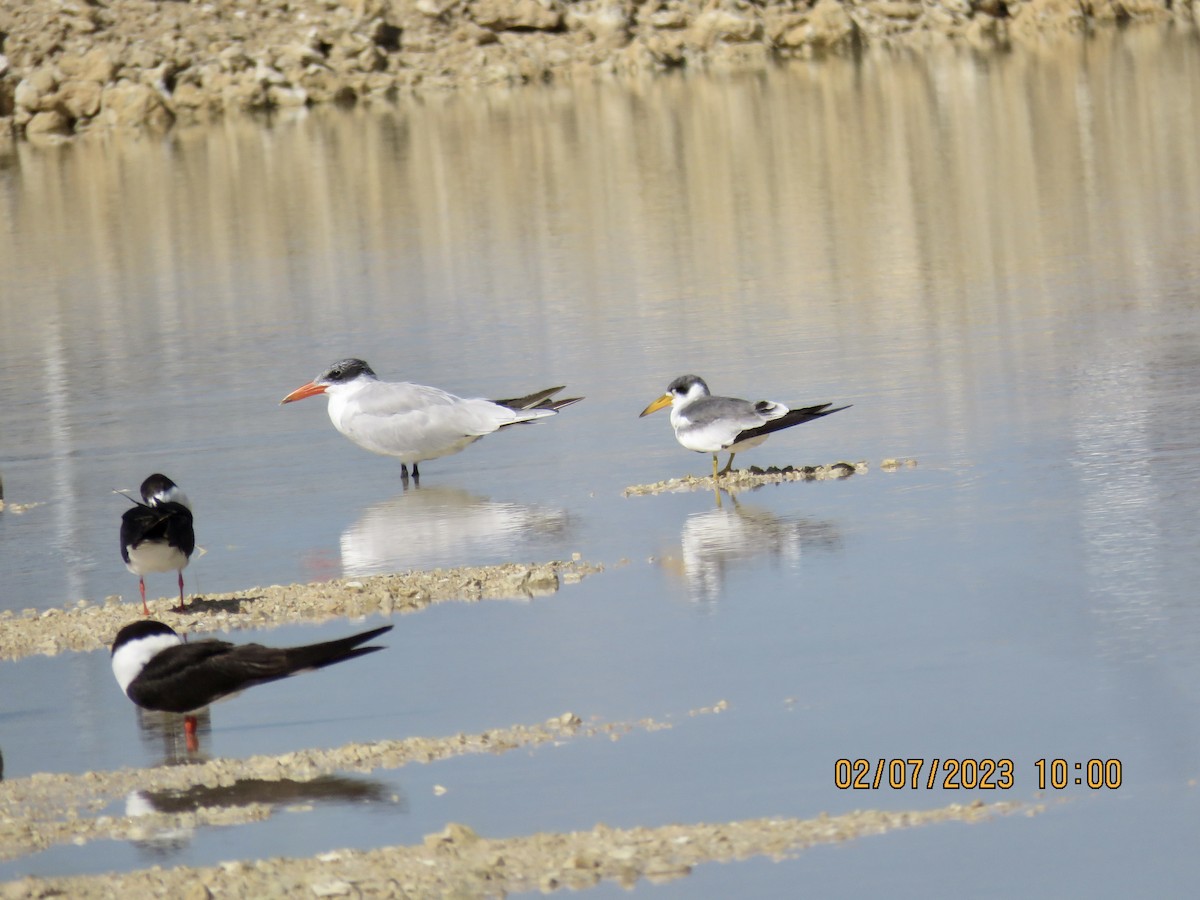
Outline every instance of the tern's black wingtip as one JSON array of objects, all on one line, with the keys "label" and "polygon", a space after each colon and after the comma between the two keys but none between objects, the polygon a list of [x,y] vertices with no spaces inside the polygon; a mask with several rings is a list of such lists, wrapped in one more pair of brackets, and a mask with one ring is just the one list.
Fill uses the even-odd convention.
[{"label": "tern's black wingtip", "polygon": [[358,638],[363,642],[371,640],[394,629],[394,625],[389,624],[389,625],[384,626],[364,632],[356,636]]},{"label": "tern's black wingtip", "polygon": [[[356,648],[363,649],[362,645],[392,630],[394,626],[389,624],[384,626],[349,636],[349,637],[330,642],[325,646],[337,646],[345,649]],[[383,649],[381,645],[369,649]]]}]

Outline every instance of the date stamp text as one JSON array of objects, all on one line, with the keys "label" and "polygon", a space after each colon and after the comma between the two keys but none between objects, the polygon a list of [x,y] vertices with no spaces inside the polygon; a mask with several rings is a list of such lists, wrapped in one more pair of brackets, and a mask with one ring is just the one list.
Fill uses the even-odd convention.
[{"label": "date stamp text", "polygon": [[[859,759],[841,758],[834,763],[834,786],[841,790],[935,790],[1009,790],[1017,786],[1016,766],[1011,758],[895,758]],[[1043,758],[1033,764],[1037,790],[1062,790],[1072,786],[1085,786],[1093,790],[1115,790],[1122,785],[1122,762],[1118,759],[1091,759],[1078,761]]]}]

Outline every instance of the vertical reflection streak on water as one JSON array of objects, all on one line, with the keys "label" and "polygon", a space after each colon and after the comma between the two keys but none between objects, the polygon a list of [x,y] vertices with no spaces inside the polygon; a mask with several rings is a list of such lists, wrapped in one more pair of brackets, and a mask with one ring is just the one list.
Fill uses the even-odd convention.
[{"label": "vertical reflection streak on water", "polygon": [[1155,511],[1156,504],[1148,433],[1148,374],[1134,342],[1100,348],[1101,356],[1083,371],[1075,389],[1076,458],[1083,492],[1081,518],[1089,593],[1094,598],[1098,627],[1096,638],[1106,653],[1117,658],[1143,658],[1155,652],[1163,619],[1158,588],[1161,559],[1157,550],[1160,542]]},{"label": "vertical reflection streak on water", "polygon": [[1076,79],[1074,94],[1074,105],[1078,112],[1078,120],[1076,130],[1080,153],[1080,174],[1085,216],[1084,225],[1090,228],[1092,223],[1099,221],[1099,211],[1097,207],[1100,200],[1097,167],[1097,149],[1095,145],[1095,104],[1090,81],[1087,77],[1087,69],[1081,67]]},{"label": "vertical reflection streak on water", "polygon": [[413,163],[426,173],[428,192],[420,192],[427,200],[421,227],[417,235],[422,247],[418,259],[423,283],[430,280],[429,275],[442,280],[435,295],[452,298],[458,295],[456,268],[450,256],[457,225],[454,220],[455,204],[447,167],[450,160],[455,158],[442,150],[442,132],[434,128],[422,128],[419,123],[415,130],[419,138],[414,147]]},{"label": "vertical reflection streak on water", "polygon": [[1088,60],[1075,79],[1075,99],[1084,221],[1076,225],[1089,244],[1083,249],[1092,265],[1079,275],[1088,285],[1085,298],[1119,278],[1121,301],[1129,307],[1129,324],[1120,341],[1105,341],[1085,356],[1089,361],[1075,387],[1076,460],[1083,492],[1081,515],[1089,589],[1096,602],[1097,640],[1105,655],[1121,660],[1149,660],[1170,642],[1165,632],[1171,614],[1161,606],[1170,593],[1162,588],[1167,537],[1161,530],[1164,475],[1154,463],[1155,402],[1152,371],[1170,380],[1176,374],[1170,360],[1159,359],[1148,315],[1162,315],[1161,259],[1174,256],[1172,245],[1178,238],[1176,221],[1196,237],[1195,205],[1184,202],[1172,183],[1195,184],[1196,165],[1179,156],[1178,133],[1183,114],[1194,121],[1197,82],[1176,81],[1163,104],[1150,101],[1162,93],[1159,84],[1145,84],[1143,71],[1124,53]]},{"label": "vertical reflection streak on water", "polygon": [[71,385],[68,376],[70,369],[63,334],[62,315],[55,315],[46,320],[43,340],[39,342],[43,350],[43,382],[45,393],[45,413],[54,498],[60,502],[53,503],[53,510],[56,552],[50,557],[60,560],[65,573],[69,597],[82,597],[85,593],[81,568],[86,564],[79,552],[77,509],[72,499],[76,495],[74,434],[71,412]]}]

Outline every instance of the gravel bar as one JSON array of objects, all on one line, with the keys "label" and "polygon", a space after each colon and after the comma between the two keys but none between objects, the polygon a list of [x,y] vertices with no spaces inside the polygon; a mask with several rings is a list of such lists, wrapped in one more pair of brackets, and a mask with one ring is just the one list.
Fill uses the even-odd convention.
[{"label": "gravel bar", "polygon": [[151,869],[112,875],[20,880],[4,887],[2,897],[118,898],[164,896],[194,900],[217,897],[322,897],[503,896],[510,891],[580,890],[610,879],[629,889],[641,879],[657,884],[685,877],[699,864],[765,857],[777,860],[793,857],[806,848],[939,823],[979,823],[1021,811],[1033,816],[1042,808],[979,801],[920,811],[857,811],[835,816],[821,814],[813,818],[763,818],[715,824],[684,824],[616,829],[599,824],[588,831],[537,834],[503,839],[487,839],[461,823],[450,823],[440,832],[427,835],[420,845],[390,847],[368,851],[336,850],[309,859],[277,858],[199,868]]},{"label": "gravel bar", "polygon": [[[186,613],[174,613],[175,598],[153,600],[152,615],[179,631],[193,634],[267,628],[301,620],[322,621],[337,618],[359,618],[374,614],[411,613],[438,602],[525,598],[554,594],[562,584],[576,583],[586,576],[600,571],[604,567],[576,560],[416,571],[308,584],[276,585],[188,599]],[[66,651],[90,651],[108,647],[119,628],[142,616],[141,602],[126,603],[118,596],[109,596],[101,606],[82,599],[65,609],[0,611],[0,659],[16,659],[36,654],[53,655]]]}]

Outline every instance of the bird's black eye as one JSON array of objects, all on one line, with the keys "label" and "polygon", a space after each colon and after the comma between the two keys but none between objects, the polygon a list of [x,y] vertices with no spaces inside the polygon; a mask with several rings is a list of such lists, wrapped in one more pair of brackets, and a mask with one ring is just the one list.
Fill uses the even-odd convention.
[{"label": "bird's black eye", "polygon": [[340,367],[334,367],[330,372],[331,377],[336,379],[342,377],[344,373]]}]

